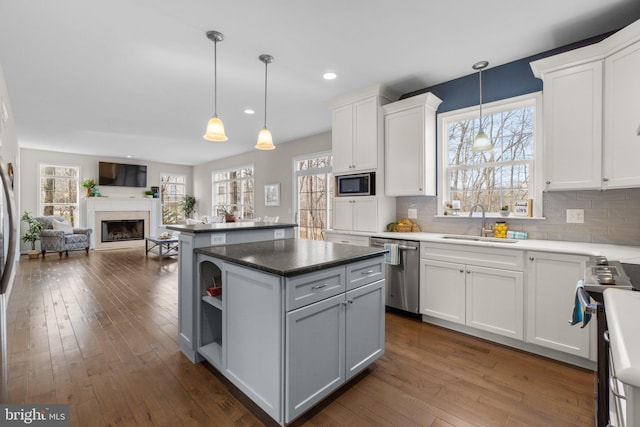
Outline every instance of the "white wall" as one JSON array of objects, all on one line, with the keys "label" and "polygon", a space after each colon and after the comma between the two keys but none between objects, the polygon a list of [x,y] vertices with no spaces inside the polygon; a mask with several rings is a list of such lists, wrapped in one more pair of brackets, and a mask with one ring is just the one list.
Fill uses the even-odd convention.
[{"label": "white wall", "polygon": [[[212,198],[211,193],[211,171],[227,169],[250,164],[254,164],[255,188],[255,213],[256,217],[271,216],[279,216],[281,222],[293,222],[295,213],[293,209],[293,158],[304,155],[326,151],[331,151],[331,132],[326,132],[317,135],[277,145],[275,150],[269,151],[261,151],[257,150],[195,166],[193,171],[194,183],[194,194],[196,198],[196,216],[211,215]],[[280,183],[280,207],[265,207],[264,202],[264,185]]]},{"label": "white wall", "polygon": [[[74,166],[80,167],[80,181],[90,177],[98,182],[98,162],[103,161],[147,165],[147,188],[98,186],[102,195],[114,198],[144,197],[144,191],[151,187],[160,185],[160,174],[167,173],[187,175],[187,194],[191,194],[192,188],[192,166],[177,165],[122,158],[92,156],[30,149],[20,149],[21,166],[19,170],[21,185],[19,212],[29,211],[36,214],[38,207],[38,193],[39,165],[44,163],[48,164]],[[86,209],[83,197],[81,197],[79,217],[80,225],[86,226]],[[83,196],[85,189],[81,188],[79,193]],[[25,247],[21,249],[26,252],[29,248]]]}]

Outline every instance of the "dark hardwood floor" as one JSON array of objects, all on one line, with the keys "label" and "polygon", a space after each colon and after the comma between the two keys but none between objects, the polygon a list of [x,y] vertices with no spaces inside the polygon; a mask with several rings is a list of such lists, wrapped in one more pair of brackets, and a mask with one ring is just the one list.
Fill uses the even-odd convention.
[{"label": "dark hardwood floor", "polygon": [[[74,252],[60,258],[55,254],[36,260],[21,259],[8,312],[8,391],[9,403],[69,403],[71,426],[248,426],[269,423],[268,418],[207,364],[194,365],[180,353],[177,342],[177,260],[144,255],[144,248],[110,251]],[[594,416],[593,373],[453,332],[393,313],[387,313],[386,354],[354,381],[297,421],[295,425],[322,426],[592,426]]]}]

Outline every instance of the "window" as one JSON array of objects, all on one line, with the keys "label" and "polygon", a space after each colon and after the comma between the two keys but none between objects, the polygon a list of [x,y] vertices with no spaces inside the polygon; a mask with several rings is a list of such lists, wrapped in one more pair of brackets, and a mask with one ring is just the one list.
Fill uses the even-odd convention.
[{"label": "window", "polygon": [[332,213],[332,207],[333,181],[331,171],[331,164],[332,158],[330,153],[322,153],[307,157],[294,159],[294,169],[297,192],[296,203],[298,215],[299,237],[303,239],[318,240],[324,240],[324,230],[330,227],[330,220]]},{"label": "window", "polygon": [[186,176],[182,175],[161,174],[161,184],[160,193],[162,213],[162,224],[176,224],[180,221],[185,219],[180,206],[186,195]]},{"label": "window", "polygon": [[79,167],[50,165],[41,164],[40,167],[40,188],[39,211],[39,215],[52,215],[64,217],[74,226],[79,226],[78,210],[79,204]]},{"label": "window", "polygon": [[254,218],[254,169],[253,165],[249,165],[238,168],[212,172],[212,187],[213,191],[212,198],[212,215],[217,216],[225,215],[225,212],[232,212],[236,218],[247,219]]},{"label": "window", "polygon": [[512,208],[515,201],[526,200],[532,198],[541,200],[541,194],[536,193],[535,171],[536,161],[537,109],[540,104],[538,94],[533,94],[483,105],[483,129],[490,137],[494,145],[494,150],[485,152],[472,152],[471,148],[479,127],[479,117],[477,107],[440,115],[440,148],[442,169],[440,174],[441,196],[438,214],[444,214],[443,203],[454,200],[460,200],[461,212],[469,212],[472,206],[477,203],[483,204],[487,212],[498,212],[505,204]]}]

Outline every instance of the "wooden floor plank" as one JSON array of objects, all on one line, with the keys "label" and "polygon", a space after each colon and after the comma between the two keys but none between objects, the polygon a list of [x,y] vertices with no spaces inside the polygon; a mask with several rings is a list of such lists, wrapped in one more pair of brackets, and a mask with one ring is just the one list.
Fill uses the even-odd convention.
[{"label": "wooden floor plank", "polygon": [[[8,311],[8,397],[10,403],[69,403],[71,426],[248,426],[275,425],[271,420],[223,377],[206,364],[194,365],[180,353],[178,342],[178,260],[170,258],[145,257],[143,248],[110,251],[74,252],[62,257],[52,256],[37,260],[21,259],[16,275],[16,284]],[[593,426],[594,406],[592,372],[451,331],[394,313],[386,313],[386,354],[351,383],[294,422],[293,426],[371,426],[389,425],[443,427],[500,426]]]}]

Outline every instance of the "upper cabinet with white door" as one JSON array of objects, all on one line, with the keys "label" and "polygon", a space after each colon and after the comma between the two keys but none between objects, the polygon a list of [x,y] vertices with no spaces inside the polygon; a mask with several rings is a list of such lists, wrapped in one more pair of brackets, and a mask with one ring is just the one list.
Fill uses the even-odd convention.
[{"label": "upper cabinet with white door", "polygon": [[381,167],[383,151],[382,134],[381,106],[396,99],[398,95],[381,85],[377,85],[358,92],[343,96],[331,102],[332,112],[332,141],[333,163],[332,169],[334,174],[347,173],[369,170],[375,170]]},{"label": "upper cabinet with white door", "polygon": [[640,73],[640,20],[632,24],[598,43],[539,60],[531,63],[534,75],[543,80],[544,115],[544,181],[546,190],[628,188],[640,186],[640,171],[634,161],[640,154],[640,82],[637,77]]},{"label": "upper cabinet with white door", "polygon": [[388,196],[436,195],[436,111],[442,100],[431,93],[424,93],[383,106],[385,135],[385,192]]}]

